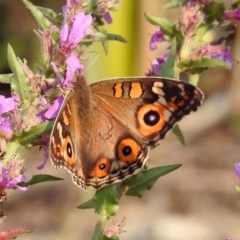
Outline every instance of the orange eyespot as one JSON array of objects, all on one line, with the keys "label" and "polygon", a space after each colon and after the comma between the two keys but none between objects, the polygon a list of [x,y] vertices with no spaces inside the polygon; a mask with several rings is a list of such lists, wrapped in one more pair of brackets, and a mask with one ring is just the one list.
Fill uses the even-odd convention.
[{"label": "orange eyespot", "polygon": [[106,158],[99,158],[94,167],[89,171],[88,176],[91,178],[95,177],[102,178],[108,175],[111,165],[110,161]]},{"label": "orange eyespot", "polygon": [[185,102],[184,101],[182,98],[183,97],[179,97],[175,96],[171,98],[171,102],[168,104],[175,105],[175,108],[177,108],[177,106],[180,107],[184,106]]},{"label": "orange eyespot", "polygon": [[136,161],[140,153],[141,149],[141,147],[135,140],[128,138],[129,139],[124,139],[118,144],[117,149],[117,154],[120,160],[126,162],[131,162]]},{"label": "orange eyespot", "polygon": [[71,138],[68,134],[64,140],[63,149],[65,157],[68,163],[69,164],[71,165],[75,163],[76,159],[74,152],[74,151]]},{"label": "orange eyespot", "polygon": [[145,136],[152,135],[150,134],[155,133],[161,130],[163,127],[166,121],[164,114],[164,112],[166,109],[164,107],[152,104],[148,104],[143,106],[138,110],[137,117],[140,132]]}]

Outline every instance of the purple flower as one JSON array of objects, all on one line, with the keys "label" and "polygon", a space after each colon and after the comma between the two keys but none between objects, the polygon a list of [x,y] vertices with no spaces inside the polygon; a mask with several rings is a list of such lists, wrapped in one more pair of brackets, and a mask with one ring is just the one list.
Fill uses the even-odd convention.
[{"label": "purple flower", "polygon": [[66,78],[63,85],[65,85],[62,87],[70,86],[74,75],[75,75],[75,72],[78,72],[82,73],[83,69],[84,68],[82,64],[80,64],[79,59],[74,55],[72,55],[66,59],[67,66],[66,77]]},{"label": "purple flower", "polygon": [[228,50],[226,49],[221,52],[218,52],[212,53],[211,57],[214,58],[219,59],[217,60],[221,60],[225,62],[230,66],[234,65],[233,64],[231,57]]},{"label": "purple flower", "polygon": [[56,118],[57,114],[58,114],[59,110],[60,109],[62,104],[64,100],[64,98],[65,97],[61,96],[57,98],[44,114],[45,118],[49,119],[53,119]]},{"label": "purple flower", "polygon": [[234,165],[235,169],[235,173],[240,179],[240,161],[239,163],[235,163]]},{"label": "purple flower", "polygon": [[224,15],[225,19],[232,20],[236,20],[240,21],[240,7],[236,8],[238,9],[226,11],[225,10]]},{"label": "purple flower", "polygon": [[165,54],[153,60],[151,64],[152,69],[145,75],[149,76],[158,76],[159,73],[162,67],[166,61],[168,56],[168,54]]},{"label": "purple flower", "polygon": [[93,35],[93,34],[92,30],[88,27],[90,26],[92,22],[92,18],[91,14],[86,15],[82,12],[76,14],[71,28],[68,26],[67,21],[65,21],[61,29],[60,34],[60,41],[59,45],[61,50],[64,54],[70,54],[72,51],[80,42],[86,35]]},{"label": "purple flower", "polygon": [[201,58],[208,58],[217,59],[225,62],[230,66],[232,66],[233,63],[232,62],[231,55],[230,57],[229,51],[226,46],[225,43],[221,43],[223,44],[215,45],[207,44],[201,47],[195,51],[193,51],[188,55],[188,59],[192,59],[193,60]]},{"label": "purple flower", "polygon": [[64,80],[63,76],[60,73],[55,63],[53,62],[50,63],[56,75],[62,89],[69,89],[69,88],[71,85],[72,80],[75,73],[77,71],[81,73],[82,73],[84,67],[83,66],[79,61],[78,57],[74,55],[70,55],[66,60],[67,67],[66,68],[66,76]]},{"label": "purple flower", "polygon": [[109,12],[108,11],[104,13],[103,18],[108,24],[111,24],[112,22],[112,18]]},{"label": "purple flower", "polygon": [[0,131],[4,131],[7,132],[12,133],[13,129],[11,119],[8,117],[3,117],[5,118],[1,118],[0,121]]},{"label": "purple flower", "polygon": [[17,185],[17,183],[22,182],[26,182],[26,176],[22,174],[19,174],[15,176],[11,176],[12,174],[10,172],[10,168],[9,168],[5,166],[1,163],[0,164],[0,171],[1,169],[0,178],[0,191],[2,191],[6,189],[15,189],[17,188],[23,191],[26,191],[27,189],[27,187],[22,187]]},{"label": "purple flower", "polygon": [[42,144],[42,148],[44,152],[43,157],[44,155],[44,159],[43,163],[38,166],[37,167],[38,170],[42,170],[44,168],[47,161],[49,157],[48,147],[47,147],[43,145]]},{"label": "purple flower", "polygon": [[[74,16],[75,15],[71,16],[72,11],[73,12],[76,13],[77,8],[79,5],[79,0],[67,0],[67,4],[62,7],[63,14],[63,18],[66,20],[69,14],[70,16],[68,17],[72,20]],[[70,10],[74,9],[73,10],[73,11]]]},{"label": "purple flower", "polygon": [[13,98],[12,97],[10,98],[5,98],[4,96],[0,95],[0,117],[3,114],[13,110],[15,107],[15,103]]},{"label": "purple flower", "polygon": [[157,44],[156,43],[165,41],[165,39],[162,31],[160,30],[162,29],[160,29],[156,31],[151,37],[149,46],[151,50],[155,50],[157,48]]},{"label": "purple flower", "polygon": [[95,13],[97,14],[95,15],[99,15],[102,16],[105,21],[109,24],[111,24],[113,21],[109,11],[111,10],[116,11],[118,8],[118,6],[121,0],[108,0],[100,2],[99,1],[98,7]]},{"label": "purple flower", "polygon": [[200,5],[198,4],[197,3],[194,7],[191,3],[188,3],[186,6],[182,7],[183,15],[180,21],[179,22],[180,26],[179,27],[184,30],[183,31],[185,36],[191,37],[196,34],[197,30],[202,23],[203,25],[205,17],[203,13],[200,9]]},{"label": "purple flower", "polygon": [[4,114],[14,110],[19,103],[20,102],[19,97],[17,93],[13,93],[13,96],[9,98],[5,98],[4,96],[0,95],[0,126],[1,136],[5,138],[6,139],[10,139],[12,136],[13,129],[12,124],[12,122],[9,116],[1,116]]}]

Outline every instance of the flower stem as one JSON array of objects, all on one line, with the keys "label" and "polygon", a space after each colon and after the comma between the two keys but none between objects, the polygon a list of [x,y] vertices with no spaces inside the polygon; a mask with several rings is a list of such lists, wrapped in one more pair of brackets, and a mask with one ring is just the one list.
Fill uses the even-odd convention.
[{"label": "flower stem", "polygon": [[96,224],[92,238],[92,240],[101,240],[103,238],[103,234],[104,232],[105,226],[109,218],[108,216],[104,214],[105,215],[101,215],[97,222],[97,224]]},{"label": "flower stem", "polygon": [[4,155],[3,164],[6,165],[7,165],[8,161],[12,159],[14,156],[20,144],[17,142],[13,141],[11,142],[12,141],[8,142],[7,147],[6,154]]},{"label": "flower stem", "polygon": [[194,75],[189,75],[189,83],[190,83],[195,86],[197,86],[199,79],[199,74],[192,74]]}]

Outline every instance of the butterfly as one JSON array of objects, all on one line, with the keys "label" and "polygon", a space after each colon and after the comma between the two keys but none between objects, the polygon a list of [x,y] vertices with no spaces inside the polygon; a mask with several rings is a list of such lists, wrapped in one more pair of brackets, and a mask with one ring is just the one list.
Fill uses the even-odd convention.
[{"label": "butterfly", "polygon": [[149,148],[157,144],[159,140],[163,139],[168,131],[172,128],[175,123],[191,112],[197,110],[203,99],[203,94],[200,89],[186,82],[177,80],[158,77],[142,77],[120,78],[104,80],[88,85],[84,77],[80,73],[75,75],[72,88],[66,96],[55,122],[53,128],[50,138],[50,157],[54,166],[57,168],[62,167],[68,170],[72,176],[73,182],[83,189],[90,186],[98,190],[104,186],[115,184],[132,175],[137,173],[144,165],[148,158]]}]

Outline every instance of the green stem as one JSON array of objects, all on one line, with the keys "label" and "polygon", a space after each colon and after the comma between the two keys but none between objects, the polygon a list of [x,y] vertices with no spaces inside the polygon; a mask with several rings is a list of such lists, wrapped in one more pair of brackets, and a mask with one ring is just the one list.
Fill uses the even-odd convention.
[{"label": "green stem", "polygon": [[92,238],[92,240],[99,240],[103,239],[103,235],[106,224],[109,218],[107,215],[101,215],[97,222],[97,224],[96,224]]},{"label": "green stem", "polygon": [[8,142],[7,146],[6,155],[5,153],[4,157],[3,161],[2,161],[4,165],[7,165],[8,161],[14,158],[16,152],[20,144],[18,142],[14,141],[10,142]]},{"label": "green stem", "polygon": [[194,75],[190,75],[189,78],[189,83],[190,83],[195,86],[197,86],[199,79],[199,74],[192,74]]}]

